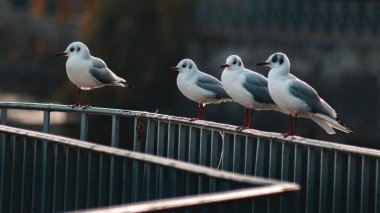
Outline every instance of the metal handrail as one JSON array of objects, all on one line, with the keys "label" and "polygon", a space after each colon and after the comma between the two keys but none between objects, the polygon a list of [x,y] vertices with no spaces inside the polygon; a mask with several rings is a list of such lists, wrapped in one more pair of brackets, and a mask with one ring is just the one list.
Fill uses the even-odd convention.
[{"label": "metal handrail", "polygon": [[[47,148],[49,143],[65,147],[77,148],[77,154],[81,150],[91,153],[98,153],[110,156],[115,160],[118,158],[141,162],[187,172],[196,175],[200,177],[204,176],[239,184],[248,186],[242,189],[233,189],[220,192],[212,192],[207,194],[195,195],[191,195],[184,197],[152,201],[139,204],[132,204],[118,208],[124,212],[144,212],[156,210],[182,208],[227,202],[237,200],[244,200],[259,197],[263,197],[271,195],[280,195],[286,192],[296,191],[300,189],[298,184],[279,181],[244,175],[235,174],[223,171],[219,171],[202,166],[151,155],[116,148],[92,143],[55,135],[6,126],[0,124],[1,144],[2,154],[0,160],[3,172],[17,174],[14,170],[18,169],[14,161],[10,170],[4,168],[7,160],[3,153],[10,149],[5,147],[15,147],[18,145],[29,141],[23,139],[18,142],[15,137],[29,139],[34,142],[39,141],[43,142],[42,163],[43,178],[42,182],[43,186],[52,184],[44,183],[50,181],[46,177],[46,173],[52,172],[51,169],[56,170],[59,168],[53,167],[47,167],[47,155],[53,155],[48,153]],[[24,145],[24,149],[23,153],[19,152],[14,148],[11,150],[13,159],[17,159],[17,155],[23,156],[23,166],[25,170],[25,152],[28,152]],[[11,197],[14,190],[9,190],[11,194],[9,195],[4,192],[0,191],[3,198],[0,200],[0,204],[5,202],[4,197]],[[12,141],[6,141],[6,135],[9,135]],[[115,170],[112,170],[109,175],[114,176]],[[43,207],[51,204],[42,202]],[[79,157],[74,164],[79,165]],[[2,176],[2,184],[6,184]],[[38,147],[33,144],[34,150]],[[111,168],[114,162],[110,161]],[[33,168],[33,173],[35,173],[36,168]],[[23,182],[22,187],[27,186]],[[12,179],[11,182],[17,181]],[[44,196],[49,196],[49,193]],[[13,201],[12,206],[16,201]]]},{"label": "metal handrail", "polygon": [[380,157],[380,150],[336,143],[312,139],[296,136],[289,138],[285,138],[279,133],[269,132],[252,129],[246,129],[238,132],[235,125],[224,124],[210,121],[200,120],[193,121],[189,118],[167,115],[142,111],[127,110],[121,109],[102,108],[94,107],[83,110],[82,108],[72,108],[66,105],[33,103],[11,102],[0,103],[0,120],[1,124],[6,124],[7,116],[7,109],[33,110],[44,111],[43,129],[48,129],[49,124],[49,120],[45,119],[49,116],[44,114],[56,111],[57,112],[76,112],[81,113],[82,117],[81,126],[81,135],[88,134],[83,131],[87,130],[87,125],[84,121],[83,116],[88,114],[125,117],[136,118],[144,118],[180,124],[193,125],[199,126],[205,129],[225,131],[231,133],[236,133],[253,136],[290,142],[296,144],[305,145],[318,148],[326,148],[332,150],[368,155],[376,157]]}]

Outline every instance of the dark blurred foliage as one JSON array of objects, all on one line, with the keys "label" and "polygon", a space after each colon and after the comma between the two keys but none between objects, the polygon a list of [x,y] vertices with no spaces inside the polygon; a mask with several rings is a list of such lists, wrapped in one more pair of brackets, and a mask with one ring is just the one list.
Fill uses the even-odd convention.
[{"label": "dark blurred foliage", "polygon": [[[220,66],[231,53],[241,55],[246,67],[267,75],[268,68],[256,68],[255,63],[265,59],[274,52],[281,51],[288,55],[292,65],[291,72],[312,85],[325,100],[336,109],[341,119],[357,133],[355,137],[338,132],[335,136],[328,135],[310,120],[299,119],[299,136],[369,147],[379,147],[380,134],[379,87],[380,76],[378,67],[380,43],[377,38],[380,33],[379,18],[379,4],[374,1],[269,1],[249,0],[231,1],[142,0],[122,1],[60,0],[50,1],[38,0],[24,1],[0,0],[0,63],[1,91],[32,96],[36,101],[68,104],[74,101],[76,87],[68,80],[65,70],[65,59],[53,57],[56,52],[63,50],[73,41],[79,40],[87,44],[93,56],[102,58],[115,73],[135,85],[135,89],[125,88],[105,87],[94,91],[94,106],[138,110],[188,117],[197,115],[197,104],[185,98],[178,90],[176,84],[176,74],[168,68],[175,65],[183,58],[193,58],[199,69],[220,78],[221,73]],[[207,105],[205,119],[239,125],[243,122],[243,108],[235,103],[226,103],[218,105]],[[288,116],[279,113],[254,111],[254,128],[267,131],[283,132],[288,130]],[[90,126],[90,140],[100,141],[109,139],[109,133],[100,130],[108,129],[110,123],[94,117]],[[68,135],[73,135],[73,127],[64,127]],[[82,103],[88,99],[84,92]],[[4,2],[12,2],[6,8]]]}]

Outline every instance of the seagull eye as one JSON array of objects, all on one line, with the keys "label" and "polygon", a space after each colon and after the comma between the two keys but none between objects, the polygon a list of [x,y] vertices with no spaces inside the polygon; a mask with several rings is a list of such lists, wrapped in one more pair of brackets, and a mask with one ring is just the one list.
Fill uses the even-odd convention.
[{"label": "seagull eye", "polygon": [[275,63],[277,62],[277,57],[276,56],[272,58],[272,62]]},{"label": "seagull eye", "polygon": [[70,52],[73,52],[74,51],[74,47],[71,47],[70,50]]},{"label": "seagull eye", "polygon": [[184,64],[183,63],[182,68],[185,68],[186,66],[186,64]]},{"label": "seagull eye", "polygon": [[80,47],[78,47],[77,50],[78,53],[80,51]]},{"label": "seagull eye", "polygon": [[234,66],[237,62],[235,59],[233,62]]}]

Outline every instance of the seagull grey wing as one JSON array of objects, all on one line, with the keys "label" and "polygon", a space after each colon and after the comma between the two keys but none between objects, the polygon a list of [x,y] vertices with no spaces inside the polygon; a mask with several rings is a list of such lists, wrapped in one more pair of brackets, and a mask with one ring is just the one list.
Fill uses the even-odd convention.
[{"label": "seagull grey wing", "polygon": [[196,82],[196,84],[200,87],[204,89],[212,92],[215,94],[215,98],[222,99],[230,99],[230,97],[226,92],[223,87],[220,81],[219,81],[215,78],[209,75],[201,75]]},{"label": "seagull grey wing", "polygon": [[115,79],[111,72],[107,67],[107,66],[104,62],[104,61],[98,58],[92,58],[91,63],[92,61],[92,65],[90,68],[90,72],[93,77],[100,82],[104,84],[110,84],[114,83]]},{"label": "seagull grey wing", "polygon": [[275,104],[269,93],[268,87],[268,83],[265,77],[259,74],[250,73],[246,76],[246,80],[243,84],[243,87],[249,91],[253,96],[256,101],[260,103]]},{"label": "seagull grey wing", "polygon": [[295,80],[297,81],[292,82],[289,87],[289,92],[294,96],[305,102],[310,108],[312,113],[318,113],[326,115],[331,117],[335,117],[334,113],[331,107],[328,107],[332,110],[329,109],[324,105],[324,101],[322,101],[315,90],[309,85],[299,80]]}]

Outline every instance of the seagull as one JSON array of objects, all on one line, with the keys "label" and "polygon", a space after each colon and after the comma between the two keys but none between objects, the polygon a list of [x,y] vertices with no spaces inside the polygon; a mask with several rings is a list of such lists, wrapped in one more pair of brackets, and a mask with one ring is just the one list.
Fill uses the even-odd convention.
[{"label": "seagull", "polygon": [[90,92],[88,101],[87,105],[83,105],[83,109],[91,107],[92,93],[93,89],[105,86],[105,85],[123,87],[135,87],[127,83],[126,83],[125,79],[121,78],[116,75],[110,70],[102,59],[91,56],[89,50],[86,45],[81,42],[76,41],[70,44],[65,51],[59,52],[55,57],[64,56],[68,57],[66,64],[66,70],[68,77],[78,88],[76,103],[72,105],[70,105],[72,108],[77,107],[81,107],[79,102],[81,90],[87,90]]},{"label": "seagull", "polygon": [[[333,108],[323,100],[311,86],[289,73],[290,67],[290,62],[287,56],[283,53],[273,53],[266,61],[257,63],[258,66],[263,65],[269,66],[271,69],[268,75],[268,84],[269,92],[275,103],[286,112],[289,114],[290,124],[290,131],[287,133],[283,133],[284,137],[295,135],[296,131],[298,117],[304,117],[309,118],[315,122],[329,134],[335,134],[335,128],[346,133],[353,134],[352,130],[348,128],[338,119],[337,114]],[[293,116],[294,118],[294,127],[293,124]]]},{"label": "seagull", "polygon": [[270,95],[268,89],[268,83],[266,78],[262,75],[258,73],[245,68],[243,63],[241,59],[238,55],[230,55],[226,60],[225,64],[221,65],[221,68],[224,68],[221,78],[221,80],[223,87],[231,98],[234,101],[244,106],[245,118],[245,124],[237,129],[240,130],[248,128],[252,128],[253,109],[260,110],[272,110],[281,111],[281,109],[275,104]]},{"label": "seagull", "polygon": [[197,120],[204,120],[204,105],[212,103],[219,103],[224,102],[231,101],[231,99],[223,88],[222,84],[219,80],[212,76],[203,72],[199,71],[195,63],[190,59],[184,59],[179,62],[177,66],[170,67],[173,70],[179,72],[177,79],[177,85],[182,94],[189,99],[198,103],[199,107],[199,113],[198,118],[193,118],[192,121]]}]

